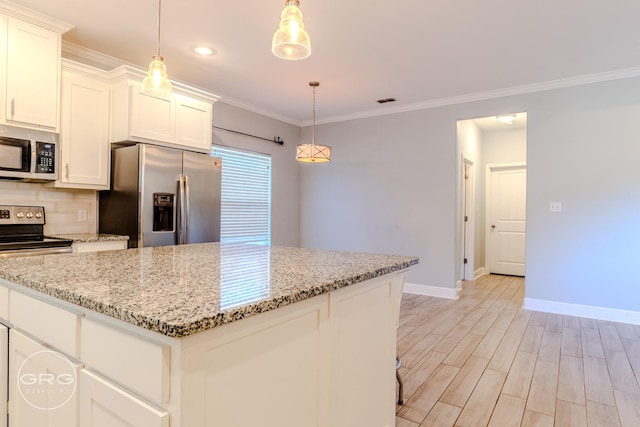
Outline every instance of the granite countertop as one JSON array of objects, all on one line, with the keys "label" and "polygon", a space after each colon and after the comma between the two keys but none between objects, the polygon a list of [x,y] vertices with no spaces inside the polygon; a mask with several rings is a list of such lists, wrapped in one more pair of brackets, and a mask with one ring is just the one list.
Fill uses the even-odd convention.
[{"label": "granite countertop", "polygon": [[190,245],[158,247],[89,253],[23,257],[0,260],[0,278],[89,309],[171,337],[183,337],[389,273],[407,268],[418,263],[418,257],[358,253],[248,244],[206,243]]},{"label": "granite countertop", "polygon": [[129,240],[129,236],[125,235],[120,235],[100,233],[77,233],[73,234],[66,234],[50,235],[46,237],[67,239],[72,240],[75,242],[91,242],[114,241],[120,241]]}]

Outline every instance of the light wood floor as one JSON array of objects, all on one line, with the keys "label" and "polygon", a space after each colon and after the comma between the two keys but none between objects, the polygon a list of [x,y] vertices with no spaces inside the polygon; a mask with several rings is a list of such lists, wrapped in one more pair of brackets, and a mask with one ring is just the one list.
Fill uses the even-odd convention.
[{"label": "light wood floor", "polygon": [[456,301],[407,294],[403,296],[398,333],[397,351],[402,360],[401,376],[404,382],[404,404],[397,409],[397,427],[456,426],[571,426],[640,427],[640,326],[521,310],[524,288],[524,278],[490,275],[464,284],[461,297]]}]

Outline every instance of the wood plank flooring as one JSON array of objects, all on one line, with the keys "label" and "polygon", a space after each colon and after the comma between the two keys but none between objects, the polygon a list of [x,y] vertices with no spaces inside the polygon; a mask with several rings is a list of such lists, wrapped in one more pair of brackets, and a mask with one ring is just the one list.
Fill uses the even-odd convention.
[{"label": "wood plank flooring", "polygon": [[494,427],[563,426],[640,427],[640,326],[522,310],[524,278],[489,275],[476,280],[465,282],[459,300],[450,300],[407,294],[403,295],[398,332],[397,351],[402,361],[400,372],[404,382],[404,405],[397,407],[396,427],[490,426]]}]

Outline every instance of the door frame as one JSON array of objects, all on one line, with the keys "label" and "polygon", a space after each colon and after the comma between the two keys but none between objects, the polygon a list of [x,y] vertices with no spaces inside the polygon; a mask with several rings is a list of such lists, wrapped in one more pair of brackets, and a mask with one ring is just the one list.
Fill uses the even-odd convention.
[{"label": "door frame", "polygon": [[[462,219],[462,253],[461,266],[462,280],[475,280],[475,179],[475,166],[473,161],[463,156],[462,163]],[[469,171],[467,174],[467,167]],[[465,215],[467,219],[465,222]]]},{"label": "door frame", "polygon": [[[493,171],[508,169],[523,169],[527,172],[527,166],[526,162],[515,162],[513,163],[498,163],[486,164],[485,189],[485,268],[488,273],[491,273],[492,257],[490,232],[491,220],[491,175]],[[526,247],[526,226],[525,228],[525,249]],[[525,193],[525,202],[529,196]],[[526,270],[526,263],[525,265],[525,272]]]}]

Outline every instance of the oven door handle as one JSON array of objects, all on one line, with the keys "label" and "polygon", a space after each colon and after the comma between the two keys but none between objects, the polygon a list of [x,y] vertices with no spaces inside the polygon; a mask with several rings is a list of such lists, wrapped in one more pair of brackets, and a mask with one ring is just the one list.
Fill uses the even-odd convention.
[{"label": "oven door handle", "polygon": [[54,254],[72,253],[72,249],[70,245],[66,247],[53,248],[31,249],[22,249],[12,250],[0,251],[0,259],[5,258],[19,257],[28,256],[38,256]]}]

